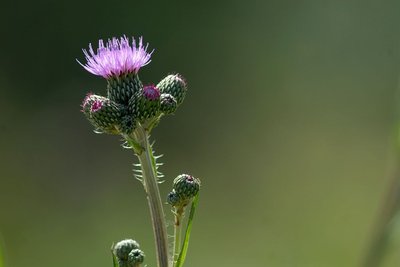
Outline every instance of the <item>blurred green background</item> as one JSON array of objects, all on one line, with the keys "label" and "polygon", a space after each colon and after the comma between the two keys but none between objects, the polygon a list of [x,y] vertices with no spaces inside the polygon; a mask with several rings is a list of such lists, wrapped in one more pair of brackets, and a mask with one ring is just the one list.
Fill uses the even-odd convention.
[{"label": "blurred green background", "polygon": [[[110,245],[125,237],[137,238],[146,253],[148,266],[156,266],[149,214],[142,186],[133,177],[131,171],[135,158],[130,151],[121,149],[119,137],[93,134],[91,126],[80,112],[80,104],[87,91],[105,94],[105,80],[86,72],[74,59],[84,60],[81,50],[101,38],[125,35],[142,36],[155,50],[151,63],[139,72],[144,83],[156,83],[168,73],[179,72],[187,78],[189,85],[187,98],[175,116],[165,118],[153,134],[156,152],[165,154],[163,171],[167,178],[161,189],[166,196],[173,179],[178,173],[189,172],[202,179],[203,185],[199,207],[195,222],[186,267],[209,266],[344,267],[358,266],[365,251],[393,169],[396,113],[399,108],[398,94],[400,63],[400,1],[320,1],[316,0],[284,1],[76,1],[3,1],[1,10],[0,113],[0,242],[7,267],[50,266],[64,267],[111,266]],[[384,266],[400,266],[400,239],[393,238]]]}]

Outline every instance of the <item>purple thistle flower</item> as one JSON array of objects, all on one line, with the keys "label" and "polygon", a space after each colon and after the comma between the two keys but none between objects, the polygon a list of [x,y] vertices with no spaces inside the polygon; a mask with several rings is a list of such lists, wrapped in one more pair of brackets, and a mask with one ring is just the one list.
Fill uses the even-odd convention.
[{"label": "purple thistle flower", "polygon": [[155,100],[159,99],[161,94],[160,93],[159,89],[153,85],[146,85],[148,86],[144,86],[143,90],[143,94],[147,99],[151,100]]},{"label": "purple thistle flower", "polygon": [[132,43],[130,44],[129,40],[125,35],[119,39],[114,37],[108,40],[106,44],[100,38],[98,47],[96,53],[93,49],[91,44],[89,44],[89,50],[83,49],[83,52],[86,58],[87,63],[83,64],[78,61],[86,70],[95,75],[101,76],[107,79],[112,77],[119,76],[130,73],[137,73],[140,68],[151,62],[150,58],[154,50],[149,53],[147,52],[148,44],[144,47],[143,44],[142,37],[139,38],[139,45],[137,46],[134,38],[132,36]]}]

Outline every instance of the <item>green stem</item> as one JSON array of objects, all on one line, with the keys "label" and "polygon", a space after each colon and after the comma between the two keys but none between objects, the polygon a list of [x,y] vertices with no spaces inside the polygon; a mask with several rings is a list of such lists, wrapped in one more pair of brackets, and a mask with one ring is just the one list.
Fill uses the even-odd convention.
[{"label": "green stem", "polygon": [[397,170],[392,178],[386,198],[384,202],[380,211],[379,217],[376,223],[374,235],[367,254],[362,265],[364,267],[377,267],[381,265],[384,259],[387,250],[389,237],[392,233],[393,229],[392,220],[395,218],[396,214],[400,212],[400,165],[398,162]]},{"label": "green stem", "polygon": [[157,259],[158,267],[169,267],[168,240],[164,213],[162,203],[158,186],[157,173],[155,159],[153,155],[152,149],[149,143],[149,135],[140,125],[135,131],[136,138],[135,138],[142,148],[142,151],[138,154],[136,150],[142,170],[143,180],[143,184],[146,192],[151,215],[156,247]]},{"label": "green stem", "polygon": [[174,238],[173,257],[173,266],[174,266],[179,256],[181,245],[181,244],[182,222],[184,209],[182,208],[184,207],[179,207],[175,208],[175,214],[174,233]]},{"label": "green stem", "polygon": [[188,220],[188,222],[185,234],[183,245],[180,253],[175,265],[175,267],[181,267],[185,261],[189,243],[190,235],[191,233],[194,216],[197,206],[199,197],[198,193],[194,198],[192,202],[192,203]]}]

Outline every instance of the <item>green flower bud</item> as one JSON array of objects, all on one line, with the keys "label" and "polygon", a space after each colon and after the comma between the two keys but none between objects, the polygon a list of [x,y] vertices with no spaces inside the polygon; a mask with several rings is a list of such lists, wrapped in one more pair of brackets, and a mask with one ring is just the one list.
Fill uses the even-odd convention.
[{"label": "green flower bud", "polygon": [[113,101],[120,104],[127,105],[131,97],[140,91],[143,87],[142,83],[136,73],[130,73],[125,75],[113,77],[111,77],[106,81],[108,82],[107,87],[108,97]]},{"label": "green flower bud", "polygon": [[166,93],[172,95],[175,99],[178,107],[183,101],[186,94],[187,89],[187,85],[183,77],[178,74],[173,74],[175,75],[169,75],[162,80],[161,80],[157,86],[162,94]]},{"label": "green flower bud", "polygon": [[176,206],[180,203],[181,199],[176,193],[175,190],[174,190],[169,193],[168,192],[167,198],[167,202],[172,206]]},{"label": "green flower bud", "polygon": [[135,119],[132,115],[127,115],[121,118],[120,128],[121,132],[122,132],[129,135],[131,133],[136,129],[137,125],[136,117]]},{"label": "green flower bud", "polygon": [[117,258],[122,261],[127,261],[130,252],[135,249],[139,249],[139,244],[134,240],[130,239],[126,239],[119,242],[114,246],[114,253]]},{"label": "green flower bud", "polygon": [[143,263],[145,255],[140,249],[134,249],[129,253],[128,258],[128,266],[131,267],[135,267],[142,263]]},{"label": "green flower bud", "polygon": [[174,180],[173,184],[173,188],[177,195],[182,199],[190,199],[194,197],[198,192],[200,188],[200,180],[190,175],[186,174],[182,174],[177,177]]},{"label": "green flower bud", "polygon": [[175,112],[175,111],[177,107],[177,103],[175,99],[172,95],[163,93],[165,94],[161,94],[160,101],[160,111],[167,115],[172,113]]},{"label": "green flower bud", "polygon": [[92,94],[88,94],[85,98],[82,105],[82,110],[90,122],[99,130],[106,133],[114,134],[118,134],[118,130],[117,127],[121,120],[122,115],[124,111],[124,107],[115,103],[107,98],[100,96]]},{"label": "green flower bud", "polygon": [[130,98],[128,106],[130,112],[138,121],[143,122],[147,119],[152,118],[159,113],[160,105],[160,93],[158,89],[153,85],[143,87],[145,88]]}]

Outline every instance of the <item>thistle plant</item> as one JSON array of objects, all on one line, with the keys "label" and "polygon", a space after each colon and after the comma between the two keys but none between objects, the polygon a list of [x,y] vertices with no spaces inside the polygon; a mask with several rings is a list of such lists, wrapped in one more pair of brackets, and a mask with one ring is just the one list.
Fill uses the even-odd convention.
[{"label": "thistle plant", "polygon": [[[123,147],[132,150],[139,160],[134,169],[136,178],[143,184],[149,205],[156,247],[157,263],[159,267],[181,267],[185,261],[194,214],[197,205],[200,180],[188,174],[179,175],[173,182],[173,190],[164,198],[160,196],[159,185],[163,176],[159,169],[162,163],[158,161],[161,156],[155,156],[152,145],[149,140],[151,132],[163,116],[174,113],[184,100],[187,90],[187,84],[184,78],[178,74],[172,74],[167,76],[156,85],[152,84],[144,85],[139,78],[138,72],[143,67],[150,63],[153,51],[148,52],[148,44],[144,46],[142,37],[137,44],[133,37],[131,42],[126,36],[119,38],[111,38],[106,42],[100,40],[96,51],[89,43],[89,50],[82,49],[87,61],[84,65],[78,61],[88,72],[105,78],[107,83],[105,96],[88,93],[82,102],[82,112],[94,127],[96,133],[103,133],[122,136],[123,142]],[[145,255],[136,241],[131,239],[119,241],[112,249],[114,267],[138,267],[143,263]],[[174,217],[174,237],[171,244],[169,244],[164,208],[166,202],[171,205],[171,210]],[[183,220],[185,209],[190,206],[190,212],[184,238],[181,238]],[[168,251],[172,246],[173,252]]]}]

